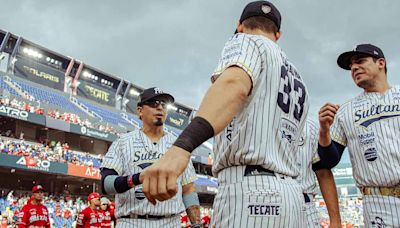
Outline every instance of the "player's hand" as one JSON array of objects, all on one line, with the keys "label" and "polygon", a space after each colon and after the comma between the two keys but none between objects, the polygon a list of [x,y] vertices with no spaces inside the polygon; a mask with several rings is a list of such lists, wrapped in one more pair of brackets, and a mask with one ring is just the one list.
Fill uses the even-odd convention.
[{"label": "player's hand", "polygon": [[336,114],[339,108],[339,105],[334,104],[330,103],[326,103],[326,104],[322,106],[319,112],[320,133],[319,142],[322,146],[327,146],[331,143],[330,136],[330,128],[333,123]]},{"label": "player's hand", "polygon": [[176,146],[172,146],[159,160],[144,170],[140,175],[140,180],[142,184],[142,190],[148,200],[154,205],[156,204],[156,200],[161,201],[167,200],[175,196],[178,191],[177,179],[184,171],[187,166],[191,156],[191,154],[184,150]]}]

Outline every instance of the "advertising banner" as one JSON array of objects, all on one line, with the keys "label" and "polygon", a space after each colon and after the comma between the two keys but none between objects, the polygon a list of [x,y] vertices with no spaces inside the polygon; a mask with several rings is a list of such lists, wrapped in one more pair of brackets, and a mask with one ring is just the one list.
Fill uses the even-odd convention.
[{"label": "advertising banner", "polygon": [[94,179],[99,180],[101,179],[100,170],[97,168],[85,166],[76,165],[71,163],[68,163],[68,175],[82,177],[90,179]]},{"label": "advertising banner", "polygon": [[89,128],[84,126],[73,124],[71,124],[70,127],[70,132],[74,133],[91,137],[112,142],[116,139],[117,139],[117,136],[113,134],[104,132],[101,131],[93,128]]},{"label": "advertising banner", "polygon": [[37,83],[53,88],[63,91],[64,89],[64,72],[58,70],[50,67],[29,59],[22,58],[20,57],[15,63],[14,74],[17,76],[33,82]]},{"label": "advertising banner", "polygon": [[32,113],[22,110],[17,109],[3,105],[0,105],[0,115],[9,117],[26,121],[37,124],[41,125],[45,125],[46,119],[45,121],[45,116],[34,113]]},{"label": "advertising banner", "polygon": [[77,89],[77,95],[100,103],[112,106],[115,106],[115,91],[106,88],[99,85],[95,85],[94,83],[89,83],[82,80],[79,80],[79,85]]},{"label": "advertising banner", "polygon": [[1,153],[0,156],[0,166],[4,166],[9,167],[18,168],[26,170],[30,170],[49,173],[63,174],[67,174],[67,168],[68,170],[67,164],[47,161],[48,160],[41,160],[37,158],[32,158],[28,156],[18,156]]}]

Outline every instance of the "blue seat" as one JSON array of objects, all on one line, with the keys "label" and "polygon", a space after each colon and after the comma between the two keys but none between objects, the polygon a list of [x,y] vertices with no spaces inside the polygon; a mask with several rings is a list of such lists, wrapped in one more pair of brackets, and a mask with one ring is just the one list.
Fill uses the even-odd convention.
[{"label": "blue seat", "polygon": [[124,125],[130,124],[128,122],[124,120],[120,114],[115,111],[111,111],[105,108],[100,107],[92,104],[89,102],[81,100],[78,101],[83,104],[90,110],[96,113],[103,118],[104,121],[115,125],[121,124]]},{"label": "blue seat", "polygon": [[35,99],[41,101],[39,102],[44,102],[54,106],[62,108],[63,110],[67,110],[72,113],[78,114],[82,117],[86,117],[87,115],[80,109],[75,105],[69,101],[69,98],[49,89],[41,89],[42,86],[38,85],[39,86],[34,86],[27,83],[23,82],[22,81],[13,79],[13,81],[17,84],[21,86],[22,90],[32,95]]},{"label": "blue seat", "polygon": [[12,95],[18,97],[22,97],[12,88],[4,81],[3,77],[0,77],[0,88],[5,90],[7,91]]}]

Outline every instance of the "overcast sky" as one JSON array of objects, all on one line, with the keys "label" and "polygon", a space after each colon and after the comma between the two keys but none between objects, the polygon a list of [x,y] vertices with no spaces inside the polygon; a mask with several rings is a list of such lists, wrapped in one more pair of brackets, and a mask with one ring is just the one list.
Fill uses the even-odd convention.
[{"label": "overcast sky", "polygon": [[[216,66],[223,46],[235,29],[236,24],[244,7],[250,1],[228,0],[201,0],[135,1],[129,0],[107,1],[90,0],[80,1],[67,1],[45,0],[38,1],[0,0],[0,29],[14,33],[57,52],[80,60],[103,71],[123,78],[143,87],[158,86],[174,95],[177,101],[186,105],[197,108],[210,83],[209,77]],[[282,39],[278,42],[304,78],[310,95],[310,117],[316,120],[319,107],[328,101],[340,104],[361,92],[353,83],[348,72],[337,67],[336,60],[339,54],[352,48],[358,43],[371,43],[381,47],[388,61],[388,76],[391,84],[400,84],[400,66],[399,62],[400,38],[400,0],[336,0],[332,1],[310,0],[281,0],[272,2],[278,7],[282,15]]]}]

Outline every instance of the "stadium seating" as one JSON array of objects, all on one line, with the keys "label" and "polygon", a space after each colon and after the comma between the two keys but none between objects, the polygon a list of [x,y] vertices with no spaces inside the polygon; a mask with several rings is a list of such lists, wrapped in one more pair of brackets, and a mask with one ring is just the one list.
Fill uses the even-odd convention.
[{"label": "stadium seating", "polygon": [[5,90],[9,92],[12,95],[17,97],[21,97],[18,93],[5,82],[3,77],[0,77],[0,88]]},{"label": "stadium seating", "polygon": [[116,125],[122,124],[120,125],[125,125],[129,124],[128,122],[123,119],[121,115],[116,112],[110,111],[105,108],[104,108],[94,105],[87,101],[83,101],[82,99],[78,99],[78,103],[79,102],[86,106],[87,108],[96,113],[103,118],[103,121],[106,122]]},{"label": "stadium seating", "polygon": [[34,86],[20,80],[17,80],[13,79],[13,81],[17,84],[21,86],[22,90],[23,90],[33,96],[37,100],[41,101],[60,108],[77,114],[81,116],[81,117],[85,117],[87,116],[83,111],[73,104],[71,103],[67,97],[57,93],[57,92],[50,91],[50,89],[41,89],[39,85],[38,86]]}]

